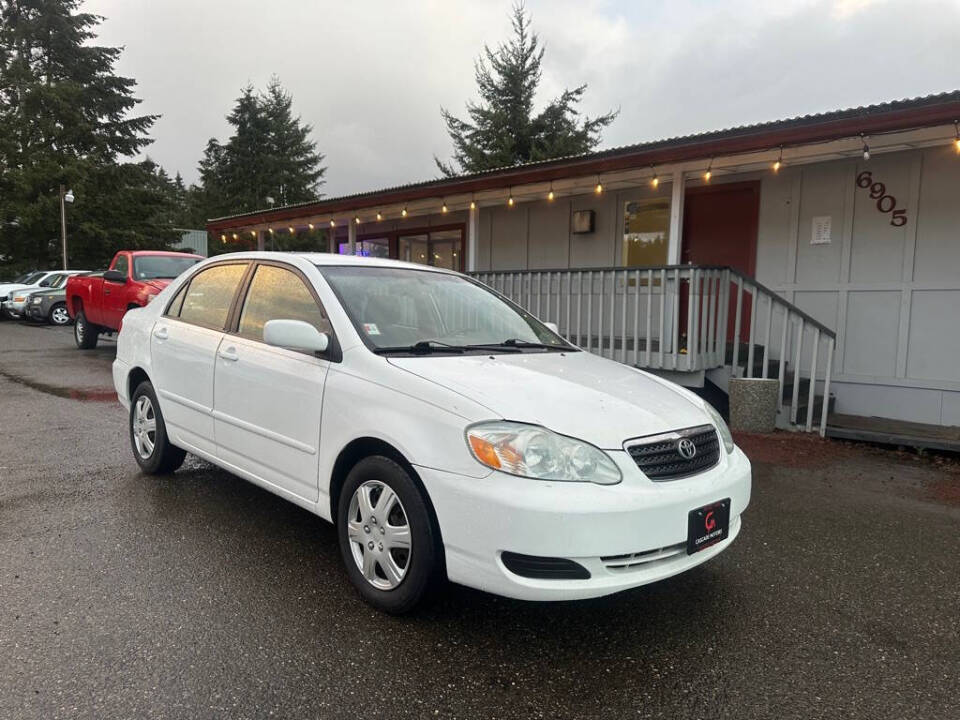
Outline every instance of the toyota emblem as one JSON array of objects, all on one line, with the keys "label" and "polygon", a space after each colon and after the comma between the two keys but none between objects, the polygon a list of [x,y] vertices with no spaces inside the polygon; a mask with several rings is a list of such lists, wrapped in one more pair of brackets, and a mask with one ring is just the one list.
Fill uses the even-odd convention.
[{"label": "toyota emblem", "polygon": [[687,460],[691,460],[696,456],[697,450],[695,443],[688,438],[683,438],[678,441],[676,446],[678,454],[683,458]]}]

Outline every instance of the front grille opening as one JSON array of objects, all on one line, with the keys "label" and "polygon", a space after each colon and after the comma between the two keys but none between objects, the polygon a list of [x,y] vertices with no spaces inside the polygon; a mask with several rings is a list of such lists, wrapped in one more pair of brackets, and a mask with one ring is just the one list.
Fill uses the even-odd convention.
[{"label": "front grille opening", "polygon": [[686,546],[685,542],[669,546],[651,550],[625,554],[606,556],[601,556],[601,561],[608,570],[627,570],[647,565],[670,558],[685,552]]},{"label": "front grille opening", "polygon": [[[693,475],[711,468],[718,463],[720,456],[720,444],[715,428],[711,425],[703,425],[625,442],[626,449],[640,470],[652,480],[659,481],[676,479]],[[691,441],[695,452],[692,457],[684,457],[679,450],[681,441]]]},{"label": "front grille opening", "polygon": [[591,577],[590,572],[583,566],[571,560],[564,558],[534,556],[504,551],[501,555],[502,563],[513,573],[522,577],[541,579],[587,579]]}]

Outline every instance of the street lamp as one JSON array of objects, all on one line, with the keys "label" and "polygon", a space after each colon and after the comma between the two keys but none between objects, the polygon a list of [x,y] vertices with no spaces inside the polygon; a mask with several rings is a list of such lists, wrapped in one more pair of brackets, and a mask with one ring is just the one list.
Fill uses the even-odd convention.
[{"label": "street lamp", "polygon": [[64,185],[60,185],[59,191],[60,203],[61,227],[62,257],[64,271],[68,269],[67,248],[66,221],[66,212],[65,207],[66,203],[73,203],[75,199],[74,194],[72,190],[66,190]]}]

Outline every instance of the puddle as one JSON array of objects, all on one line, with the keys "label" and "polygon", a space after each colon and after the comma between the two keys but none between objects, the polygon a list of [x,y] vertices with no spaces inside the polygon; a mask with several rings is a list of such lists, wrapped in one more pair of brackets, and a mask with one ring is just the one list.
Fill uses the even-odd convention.
[{"label": "puddle", "polygon": [[16,383],[53,396],[86,402],[111,402],[117,400],[116,392],[111,389],[79,389],[56,386],[26,378],[0,369],[0,376]]}]

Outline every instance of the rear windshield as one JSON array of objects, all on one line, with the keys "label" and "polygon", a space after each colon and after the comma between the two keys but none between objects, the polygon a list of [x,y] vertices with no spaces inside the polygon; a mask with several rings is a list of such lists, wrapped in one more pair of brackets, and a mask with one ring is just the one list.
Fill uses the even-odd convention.
[{"label": "rear windshield", "polygon": [[174,256],[139,256],[134,258],[134,278],[138,280],[165,279],[173,279],[197,263],[201,258],[186,256],[182,257]]}]

